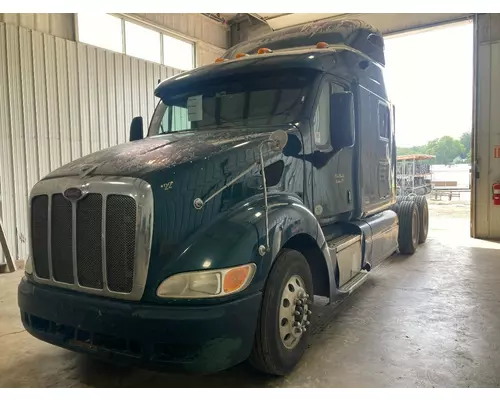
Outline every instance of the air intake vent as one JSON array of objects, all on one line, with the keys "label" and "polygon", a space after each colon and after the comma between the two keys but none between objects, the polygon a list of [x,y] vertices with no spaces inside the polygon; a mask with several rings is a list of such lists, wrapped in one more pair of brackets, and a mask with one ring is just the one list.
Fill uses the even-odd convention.
[{"label": "air intake vent", "polygon": [[98,289],[103,289],[102,254],[102,196],[99,194],[89,194],[77,203],[77,227],[76,231],[77,259],[78,281],[80,285],[87,287]]},{"label": "air intake vent", "polygon": [[107,199],[106,222],[107,233],[106,240],[106,265],[108,285],[109,289],[113,291],[129,293],[132,289],[134,274],[135,244],[136,218],[136,205],[134,199],[130,197],[114,195],[110,195]]},{"label": "air intake vent", "polygon": [[31,204],[31,223],[33,260],[35,267],[35,272],[38,277],[49,280],[50,276],[48,258],[48,195],[41,195],[33,198]]},{"label": "air intake vent", "polygon": [[53,276],[56,281],[67,283],[74,283],[73,268],[72,224],[72,206],[71,202],[64,198],[63,194],[55,194],[52,198],[52,204],[51,225],[52,229],[51,242],[52,264]]}]

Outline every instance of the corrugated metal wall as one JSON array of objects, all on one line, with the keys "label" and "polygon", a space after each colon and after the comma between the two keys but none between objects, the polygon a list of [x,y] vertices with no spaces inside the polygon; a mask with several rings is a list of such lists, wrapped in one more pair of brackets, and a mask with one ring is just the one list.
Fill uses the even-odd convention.
[{"label": "corrugated metal wall", "polygon": [[[25,259],[28,253],[28,195],[33,185],[50,171],[70,161],[95,151],[127,141],[129,123],[134,116],[142,115],[146,125],[153,112],[156,102],[153,93],[159,79],[164,79],[181,71],[97,48],[8,24],[0,23],[0,212],[13,257],[19,259]],[[4,261],[0,251],[0,262]]]},{"label": "corrugated metal wall", "polygon": [[66,39],[75,41],[75,14],[65,13],[0,13],[0,22],[21,26],[28,29],[32,29],[41,32]]}]

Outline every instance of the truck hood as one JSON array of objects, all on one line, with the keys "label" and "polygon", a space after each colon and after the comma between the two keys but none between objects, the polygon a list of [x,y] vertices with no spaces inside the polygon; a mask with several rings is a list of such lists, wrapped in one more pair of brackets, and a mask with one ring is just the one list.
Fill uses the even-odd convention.
[{"label": "truck hood", "polygon": [[48,175],[44,179],[68,176],[82,176],[102,175],[125,176],[145,178],[153,172],[168,169],[181,164],[191,163],[197,160],[205,160],[232,149],[243,146],[247,149],[258,145],[272,131],[253,131],[243,135],[240,130],[201,131],[161,135],[144,139],[139,141],[126,143],[102,150],[88,155],[71,162],[55,170]]},{"label": "truck hood", "polygon": [[[94,153],[67,164],[48,175],[45,179],[68,176],[112,176],[125,176],[143,179],[150,184],[154,200],[154,213],[152,245],[150,257],[154,269],[168,264],[170,258],[184,251],[183,243],[191,235],[205,229],[209,229],[212,222],[235,205],[251,197],[262,194],[262,179],[259,167],[255,164],[259,159],[258,145],[269,136],[276,128],[268,129],[259,131],[225,130],[162,135],[120,145]],[[280,173],[280,183],[274,188],[285,191],[287,184],[300,185],[303,178],[282,180],[281,176],[299,176],[301,169],[299,160],[287,160],[283,153],[264,150],[263,156],[266,164],[284,160],[284,169]],[[212,199],[201,211],[194,208],[193,201],[197,198],[205,199],[253,164],[254,168],[225,190]],[[295,192],[301,192],[302,188],[296,188]],[[204,253],[200,249],[200,257]]]}]

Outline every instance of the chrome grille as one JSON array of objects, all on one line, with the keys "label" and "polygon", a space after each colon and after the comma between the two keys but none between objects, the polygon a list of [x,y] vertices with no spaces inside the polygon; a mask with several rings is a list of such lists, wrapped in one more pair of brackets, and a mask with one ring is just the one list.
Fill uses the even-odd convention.
[{"label": "chrome grille", "polygon": [[[153,202],[151,188],[147,183],[139,179],[116,177],[91,177],[82,181],[78,178],[64,178],[41,181],[33,188],[31,196],[31,246],[36,280],[44,283],[105,296],[135,300],[141,299],[147,276],[152,233]],[[82,190],[83,196],[79,199],[69,201],[63,194],[69,187],[76,187]]]}]

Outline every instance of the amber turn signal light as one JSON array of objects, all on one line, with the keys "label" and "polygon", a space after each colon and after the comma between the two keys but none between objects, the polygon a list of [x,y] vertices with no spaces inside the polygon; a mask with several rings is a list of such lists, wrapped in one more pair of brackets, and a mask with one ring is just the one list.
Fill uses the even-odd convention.
[{"label": "amber turn signal light", "polygon": [[245,265],[240,267],[234,268],[230,270],[224,275],[223,282],[223,289],[224,293],[230,293],[238,291],[242,286],[246,283],[249,276],[252,271],[251,265]]}]

